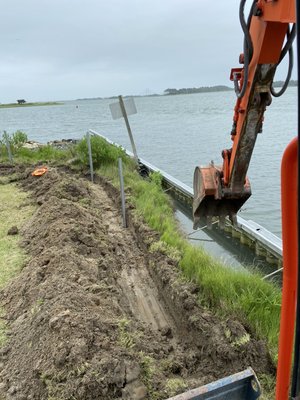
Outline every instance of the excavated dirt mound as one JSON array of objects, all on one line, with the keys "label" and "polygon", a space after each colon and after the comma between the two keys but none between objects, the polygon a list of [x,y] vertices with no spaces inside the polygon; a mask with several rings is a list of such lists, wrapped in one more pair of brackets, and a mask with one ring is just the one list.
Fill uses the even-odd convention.
[{"label": "excavated dirt mound", "polygon": [[30,256],[30,260],[19,275],[0,294],[0,305],[4,308],[9,331],[9,341],[0,351],[0,398],[9,399],[89,400],[104,399],[162,399],[252,366],[258,372],[270,372],[273,367],[263,342],[249,338],[249,332],[235,320],[222,321],[197,304],[198,287],[184,281],[175,262],[159,252],[149,253],[149,245],[158,239],[157,235],[134,216],[131,208],[128,216],[129,228],[123,229],[119,207],[119,194],[110,184],[99,178],[97,183],[92,185],[88,181],[58,169],[52,169],[40,178],[32,177],[28,171],[22,172],[20,185],[31,193],[38,208],[32,219],[21,230],[21,242]]}]

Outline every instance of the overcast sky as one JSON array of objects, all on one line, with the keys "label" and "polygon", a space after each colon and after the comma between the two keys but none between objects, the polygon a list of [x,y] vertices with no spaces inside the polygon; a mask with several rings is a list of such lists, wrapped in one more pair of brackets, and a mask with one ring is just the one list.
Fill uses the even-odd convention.
[{"label": "overcast sky", "polygon": [[[138,94],[161,93],[167,88],[195,87],[222,84],[232,85],[228,78],[231,67],[238,67],[238,57],[242,49],[242,34],[238,19],[239,0],[219,0],[215,2],[208,0],[41,0],[9,0],[1,8],[0,43],[0,102],[14,102],[22,97],[28,101],[63,100],[90,97],[104,97],[122,94]],[[285,73],[281,72],[277,78],[283,79]]]}]

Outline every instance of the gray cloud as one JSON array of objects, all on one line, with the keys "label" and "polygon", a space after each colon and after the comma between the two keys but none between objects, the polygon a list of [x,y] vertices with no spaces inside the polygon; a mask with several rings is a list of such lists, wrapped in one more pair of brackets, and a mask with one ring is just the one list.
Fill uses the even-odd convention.
[{"label": "gray cloud", "polygon": [[161,92],[168,87],[188,87],[218,84],[230,84],[228,78],[231,67],[238,66],[238,56],[242,49],[242,35],[238,20],[238,0],[232,0],[213,3],[208,0],[94,0],[29,0],[11,0],[2,7],[2,20],[0,28],[0,102],[13,101],[17,98],[22,97],[32,100],[69,99],[81,97],[108,96],[118,94],[141,94],[148,88],[153,92]]}]

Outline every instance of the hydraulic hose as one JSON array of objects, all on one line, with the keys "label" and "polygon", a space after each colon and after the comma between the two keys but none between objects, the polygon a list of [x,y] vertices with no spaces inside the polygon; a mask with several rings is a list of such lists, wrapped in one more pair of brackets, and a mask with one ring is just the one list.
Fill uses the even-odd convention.
[{"label": "hydraulic hose", "polygon": [[281,52],[280,58],[278,64],[279,65],[284,57],[285,57],[287,53],[290,49],[296,36],[296,24],[294,24],[290,33],[289,29],[288,27],[287,37],[287,41]]},{"label": "hydraulic hose", "polygon": [[287,53],[288,51],[289,55],[289,61],[288,72],[284,83],[281,89],[280,89],[277,93],[272,85],[270,89],[271,93],[274,97],[280,97],[286,90],[290,81],[290,80],[292,73],[294,61],[293,49],[292,45],[296,35],[296,24],[293,24],[293,27],[291,31],[291,33],[288,27],[287,36],[287,41],[283,49],[282,49],[279,61],[277,65],[278,66],[281,62]]},{"label": "hydraulic hose", "polygon": [[[249,73],[249,65],[252,59],[253,53],[253,46],[251,37],[250,32],[250,26],[255,4],[256,4],[257,0],[253,0],[251,8],[246,23],[244,12],[245,6],[247,0],[241,0],[239,10],[239,17],[241,26],[244,33],[244,43],[243,47],[244,57],[244,73],[242,86],[240,89],[238,77],[234,75],[234,89],[237,96],[240,100],[244,96],[246,91]],[[274,97],[279,97],[285,92],[287,88],[291,78],[294,61],[293,50],[292,45],[296,35],[296,24],[294,24],[291,31],[291,33],[288,27],[287,35],[287,39],[286,43],[281,52],[280,58],[277,66],[279,65],[288,52],[289,56],[289,63],[287,75],[284,83],[281,89],[277,93],[272,85],[270,89],[271,93]]]},{"label": "hydraulic hose", "polygon": [[242,29],[244,33],[244,51],[245,49],[250,63],[253,53],[253,47],[252,40],[250,34],[250,26],[252,17],[253,9],[255,2],[255,0],[253,3],[246,23],[244,12],[245,5],[247,0],[241,0],[239,10],[239,18]]},{"label": "hydraulic hose", "polygon": [[246,23],[244,12],[245,5],[247,0],[241,0],[239,10],[239,17],[241,26],[244,33],[244,44],[243,48],[244,54],[244,71],[243,84],[240,90],[237,78],[234,79],[234,86],[235,92],[238,98],[242,98],[244,96],[247,86],[249,70],[249,65],[251,61],[253,53],[253,47],[252,40],[250,34],[250,25],[252,17],[254,5],[256,2],[256,0],[253,1],[249,15]]},{"label": "hydraulic hose", "polygon": [[284,94],[289,84],[291,78],[293,67],[294,61],[293,50],[292,45],[289,50],[289,61],[288,72],[284,83],[281,89],[277,92],[275,90],[273,86],[271,86],[270,90],[271,94],[275,97],[279,97]]}]

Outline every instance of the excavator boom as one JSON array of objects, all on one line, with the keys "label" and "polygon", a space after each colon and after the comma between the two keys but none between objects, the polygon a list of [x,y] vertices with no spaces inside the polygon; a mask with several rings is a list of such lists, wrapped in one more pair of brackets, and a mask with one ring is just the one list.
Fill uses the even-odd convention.
[{"label": "excavator boom", "polygon": [[[203,222],[210,221],[212,217],[219,217],[221,221],[228,215],[234,223],[238,211],[251,194],[251,189],[249,181],[246,176],[258,133],[262,131],[265,108],[271,104],[272,96],[279,96],[285,90],[291,74],[293,59],[292,43],[295,36],[295,24],[290,31],[290,23],[296,23],[295,0],[253,0],[248,20],[244,19],[244,9],[246,0],[241,0],[240,7],[240,19],[244,34],[244,53],[240,55],[240,62],[244,67],[232,69],[230,78],[234,83],[237,99],[234,111],[233,124],[231,132],[232,148],[222,150],[223,166],[217,166],[211,164],[205,167],[196,167],[194,175],[194,200],[193,204],[194,224],[195,229]],[[275,73],[277,67],[287,53],[289,54],[289,70],[285,86],[280,92],[276,93],[272,86]]]}]

